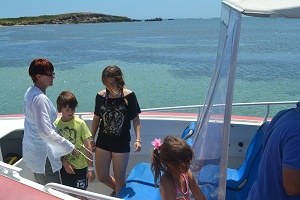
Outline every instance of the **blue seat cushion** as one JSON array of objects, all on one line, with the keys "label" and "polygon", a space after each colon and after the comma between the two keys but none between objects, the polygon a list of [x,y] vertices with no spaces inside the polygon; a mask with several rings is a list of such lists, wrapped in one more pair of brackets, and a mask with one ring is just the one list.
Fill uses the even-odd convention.
[{"label": "blue seat cushion", "polygon": [[[257,176],[258,166],[261,158],[264,135],[264,133],[268,126],[269,122],[264,122],[258,129],[254,135],[248,148],[246,154],[245,160],[241,167],[236,169],[227,168],[227,177],[226,186],[227,190],[241,190],[246,184],[251,186],[253,183]],[[218,181],[220,169],[220,165],[213,165],[209,164],[204,166],[204,167],[200,169],[200,173],[198,179],[198,184],[202,185],[209,184],[213,186],[218,186]]]},{"label": "blue seat cushion", "polygon": [[127,183],[132,182],[138,182],[147,185],[155,187],[154,181],[154,177],[152,172],[151,169],[150,163],[140,162],[142,163],[137,164],[131,171],[129,175],[126,180]]},{"label": "blue seat cushion", "polygon": [[137,200],[147,199],[156,200],[160,200],[160,192],[158,187],[155,187],[154,181],[154,177],[152,173],[150,163],[146,163],[142,162],[142,163],[137,164],[131,171],[129,175],[126,180],[126,186],[122,188],[117,197],[120,198],[124,199]]},{"label": "blue seat cushion", "polygon": [[220,166],[218,165],[213,165],[209,164],[201,168],[199,177],[198,178],[198,184],[201,185],[209,184],[210,185],[217,186],[219,182],[219,176]]},{"label": "blue seat cushion", "polygon": [[149,199],[154,200],[161,200],[159,188],[153,187],[155,186],[150,186],[146,184],[143,184],[139,182],[128,182],[125,187],[122,188],[117,197],[122,199],[139,200]]}]

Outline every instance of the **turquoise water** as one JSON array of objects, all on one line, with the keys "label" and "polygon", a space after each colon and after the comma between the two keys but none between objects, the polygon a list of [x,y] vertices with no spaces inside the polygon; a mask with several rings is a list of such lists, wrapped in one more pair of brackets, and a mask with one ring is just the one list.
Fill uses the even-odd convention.
[{"label": "turquoise water", "polygon": [[[181,19],[172,21],[123,23],[28,26],[6,27],[0,27],[0,114],[6,114],[23,113],[23,96],[26,89],[32,85],[28,72],[29,63],[36,57],[42,57],[51,61],[55,67],[56,77],[54,81],[54,86],[47,89],[47,94],[54,103],[58,95],[63,90],[69,90],[75,93],[79,101],[78,112],[93,112],[95,95],[100,90],[104,88],[100,80],[101,73],[104,67],[114,64],[120,66],[123,70],[127,87],[136,92],[141,108],[203,104],[207,92],[211,74],[215,63],[219,32],[219,19]],[[235,89],[233,101],[238,102],[268,101],[299,100],[300,74],[299,70],[300,58],[300,20],[286,19],[272,19],[244,18],[242,22],[242,31],[241,35]],[[253,115],[257,114],[254,109]]]}]

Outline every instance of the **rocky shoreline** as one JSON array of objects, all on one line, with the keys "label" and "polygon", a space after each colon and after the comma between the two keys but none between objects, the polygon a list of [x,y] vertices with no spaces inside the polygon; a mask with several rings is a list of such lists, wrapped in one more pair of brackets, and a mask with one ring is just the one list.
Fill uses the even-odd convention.
[{"label": "rocky shoreline", "polygon": [[0,19],[0,26],[26,25],[33,25],[54,24],[70,24],[91,23],[98,23],[119,22],[135,22],[140,21],[142,20],[129,19],[131,18],[121,16],[117,16],[109,15],[94,13],[68,13],[70,14],[50,15],[44,15],[36,17],[30,17],[10,18],[6,18]]}]

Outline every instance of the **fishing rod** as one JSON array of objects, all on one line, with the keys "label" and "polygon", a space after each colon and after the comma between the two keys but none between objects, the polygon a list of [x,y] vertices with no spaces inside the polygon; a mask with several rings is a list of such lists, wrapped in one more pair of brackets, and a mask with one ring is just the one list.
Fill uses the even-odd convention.
[{"label": "fishing rod", "polygon": [[[82,144],[79,142],[73,137],[72,137],[70,133],[68,133],[68,137],[75,141],[75,145],[76,143],[78,144],[91,154],[93,158],[93,152],[92,152],[88,149]],[[75,146],[75,147],[80,154],[81,154],[87,159],[92,162],[94,161],[88,157]],[[65,138],[60,131],[57,132],[59,132],[61,136]]]}]

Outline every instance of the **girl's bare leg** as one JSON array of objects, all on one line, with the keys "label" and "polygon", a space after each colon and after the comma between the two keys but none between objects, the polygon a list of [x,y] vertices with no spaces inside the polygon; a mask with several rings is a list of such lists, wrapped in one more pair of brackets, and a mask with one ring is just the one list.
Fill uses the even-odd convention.
[{"label": "girl's bare leg", "polygon": [[116,182],[114,178],[110,175],[110,165],[112,157],[112,152],[106,151],[102,149],[98,148],[96,148],[95,155],[95,161],[96,173],[99,181],[116,191]]},{"label": "girl's bare leg", "polygon": [[126,171],[129,159],[130,152],[127,153],[112,153],[112,158],[114,175],[116,190],[115,190],[117,195],[126,184]]}]

